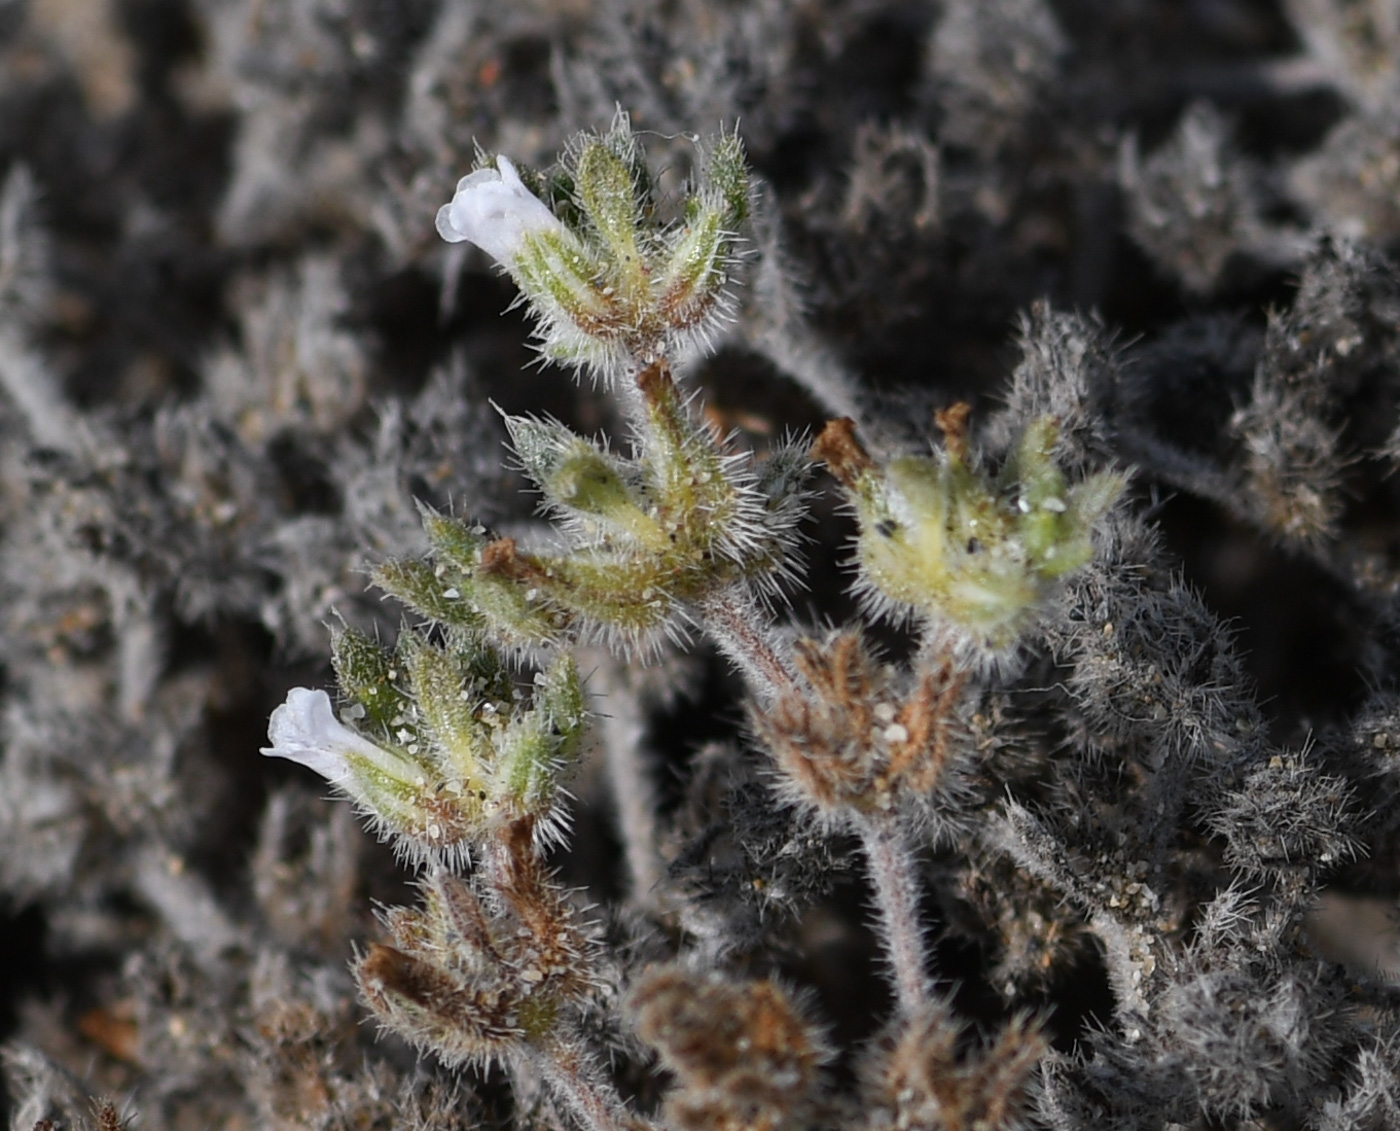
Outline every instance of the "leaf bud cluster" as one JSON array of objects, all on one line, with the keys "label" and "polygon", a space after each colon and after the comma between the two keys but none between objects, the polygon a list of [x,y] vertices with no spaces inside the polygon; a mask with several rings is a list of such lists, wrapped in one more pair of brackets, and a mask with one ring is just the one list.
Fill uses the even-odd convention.
[{"label": "leaf bud cluster", "polygon": [[706,423],[692,416],[666,365],[648,367],[638,381],[643,407],[635,453],[627,459],[549,419],[513,417],[506,420],[521,468],[538,485],[544,504],[572,545],[559,552],[525,550],[510,538],[489,539],[482,528],[428,510],[423,513],[432,559],[390,561],[376,571],[376,583],[420,613],[462,628],[480,628],[504,646],[527,650],[561,644],[574,637],[603,640],[625,653],[646,652],[664,635],[680,635],[692,609],[715,592],[744,582],[770,594],[789,569],[802,505],[805,458],[795,446],[780,447],[760,464],[727,451]]},{"label": "leaf bud cluster", "polygon": [[969,405],[960,404],[937,414],[946,444],[935,456],[900,456],[878,464],[860,443],[849,418],[830,422],[813,449],[814,457],[825,462],[846,491],[861,526],[857,542],[858,587],[874,613],[915,619],[948,632],[957,651],[975,659],[994,660],[1011,652],[1058,580],[1087,564],[1093,557],[1092,531],[1123,491],[1124,475],[1100,471],[1071,486],[1054,458],[1059,426],[1055,417],[1039,417],[1026,428],[1011,456],[994,477],[983,471],[971,447],[968,432]]}]

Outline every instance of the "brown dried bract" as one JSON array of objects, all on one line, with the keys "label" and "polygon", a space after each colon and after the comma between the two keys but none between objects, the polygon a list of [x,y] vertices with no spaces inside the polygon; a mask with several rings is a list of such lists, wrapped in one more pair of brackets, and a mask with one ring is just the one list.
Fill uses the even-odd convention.
[{"label": "brown dried bract", "polygon": [[754,710],[754,726],[801,799],[832,816],[887,812],[934,792],[945,781],[949,764],[956,751],[957,705],[967,676],[947,663],[918,675],[912,690],[901,690],[892,671],[878,665],[857,633],[841,633],[824,642],[807,639],[796,643],[793,655],[808,687],[779,697],[771,706]]},{"label": "brown dried bract", "polygon": [[363,998],[384,1024],[423,1049],[431,1051],[449,1065],[484,1062],[503,1054],[521,1035],[515,1016],[515,1001],[508,985],[490,975],[470,978],[449,969],[426,956],[408,953],[390,945],[373,944],[367,955],[356,964],[355,973]]},{"label": "brown dried bract", "polygon": [[537,981],[548,986],[548,992],[558,998],[573,999],[585,993],[591,985],[587,955],[590,943],[563,891],[554,882],[534,849],[534,817],[523,817],[506,825],[499,835],[495,871],[497,890],[517,920],[509,962],[526,981]]},{"label": "brown dried bract", "polygon": [[526,556],[519,554],[516,539],[504,536],[491,542],[482,548],[479,569],[482,574],[488,576],[501,576],[520,581],[527,581],[536,569]]},{"label": "brown dried bract", "polygon": [[935,424],[944,435],[945,447],[950,454],[966,462],[969,451],[969,422],[973,407],[968,402],[958,402],[935,413]]},{"label": "brown dried bract", "polygon": [[820,1066],[826,1054],[817,1034],[782,988],[772,981],[739,982],[669,966],[647,970],[630,998],[641,1037],[657,1048],[665,1065],[676,1074],[677,1088],[666,1100],[664,1115],[668,1126],[707,1131],[766,1131],[807,1126],[819,1099]]},{"label": "brown dried bract", "polygon": [[112,1101],[105,1099],[98,1099],[94,1105],[94,1110],[98,1131],[126,1131],[126,1123],[121,1117]]},{"label": "brown dried bract", "polygon": [[131,1064],[140,1063],[141,1035],[139,1027],[133,1016],[134,1010],[131,1002],[121,1002],[110,1008],[99,1006],[85,1012],[78,1017],[77,1026],[80,1033],[103,1049],[108,1055]]},{"label": "brown dried bract", "polygon": [[945,1003],[935,1002],[922,1014],[905,1023],[883,1044],[865,1071],[867,1104],[872,1113],[871,1128],[926,1128],[941,1131],[1012,1131],[1023,1126],[1028,1100],[1028,1084],[1047,1046],[1038,1022],[1024,1016],[1013,1019],[990,1045],[959,1055],[963,1028]]},{"label": "brown dried bract", "polygon": [[874,466],[872,459],[856,437],[856,424],[851,418],[841,417],[828,422],[810,450],[810,459],[825,463],[833,476],[848,490],[853,490],[861,477]]},{"label": "brown dried bract", "polygon": [[884,777],[892,782],[900,781],[906,789],[920,795],[930,793],[938,784],[952,752],[954,710],[968,676],[946,663],[936,670],[922,673],[914,691],[899,710],[896,721],[909,736],[901,741],[891,741]]}]

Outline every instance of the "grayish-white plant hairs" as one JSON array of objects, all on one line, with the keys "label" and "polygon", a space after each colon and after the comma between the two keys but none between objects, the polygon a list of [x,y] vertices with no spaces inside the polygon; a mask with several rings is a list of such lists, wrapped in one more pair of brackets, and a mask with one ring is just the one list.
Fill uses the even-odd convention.
[{"label": "grayish-white plant hairs", "polygon": [[1381,913],[1400,893],[1400,219],[1400,18],[1390,0],[1105,4],[1098,0],[671,0],[38,0],[0,3],[0,1116],[18,1131],[265,1127],[288,1131],[800,1131],[1154,1131],[1166,1127],[1378,1131],[1400,1125],[1400,933]]}]

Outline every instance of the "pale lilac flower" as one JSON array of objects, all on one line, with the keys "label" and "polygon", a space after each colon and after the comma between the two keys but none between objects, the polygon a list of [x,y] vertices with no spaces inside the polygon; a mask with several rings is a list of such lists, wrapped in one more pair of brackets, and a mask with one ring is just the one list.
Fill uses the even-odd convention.
[{"label": "pale lilac flower", "polygon": [[399,777],[405,770],[400,760],[342,723],[335,716],[330,699],[325,691],[296,687],[289,691],[286,701],[273,712],[269,724],[270,747],[261,749],[264,755],[288,759],[305,765],[334,784],[342,784],[353,776],[352,758]]},{"label": "pale lilac flower", "polygon": [[525,187],[511,161],[500,155],[496,159],[497,169],[478,169],[459,180],[453,200],[438,211],[436,220],[437,232],[448,242],[469,241],[507,267],[519,255],[527,236],[554,232],[565,233],[564,226],[548,207]]}]

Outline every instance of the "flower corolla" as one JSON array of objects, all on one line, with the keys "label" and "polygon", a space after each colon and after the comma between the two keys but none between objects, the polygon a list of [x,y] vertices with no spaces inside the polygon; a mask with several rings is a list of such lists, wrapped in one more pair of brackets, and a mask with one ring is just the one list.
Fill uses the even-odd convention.
[{"label": "flower corolla", "polygon": [[503,156],[497,156],[497,169],[478,169],[459,180],[453,200],[438,210],[436,221],[437,232],[448,242],[471,242],[504,265],[509,266],[522,250],[527,237],[551,233],[565,233],[564,225],[543,202],[526,188],[511,161]]},{"label": "flower corolla", "polygon": [[298,687],[290,690],[286,701],[274,710],[269,722],[269,738],[272,745],[261,750],[264,755],[283,758],[303,764],[334,784],[343,784],[353,776],[356,761],[389,772],[403,772],[398,759],[341,722],[335,716],[330,699],[325,691]]}]

